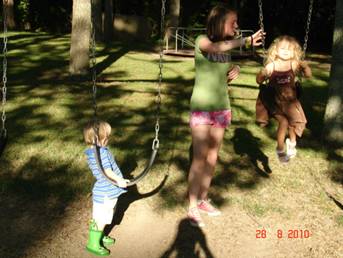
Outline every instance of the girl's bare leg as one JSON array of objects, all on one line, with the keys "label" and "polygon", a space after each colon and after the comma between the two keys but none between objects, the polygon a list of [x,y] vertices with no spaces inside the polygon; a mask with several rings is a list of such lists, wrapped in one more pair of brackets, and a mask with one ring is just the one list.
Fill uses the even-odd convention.
[{"label": "girl's bare leg", "polygon": [[192,128],[192,134],[193,154],[193,158],[190,170],[188,179],[189,187],[188,191],[189,197],[189,207],[192,208],[197,206],[197,202],[200,191],[202,175],[206,169],[207,158],[209,149],[209,138],[211,126],[209,125],[199,125]]},{"label": "girl's bare leg", "polygon": [[285,146],[284,147],[285,138],[287,133],[288,127],[288,121],[285,116],[279,115],[277,115],[275,116],[277,120],[279,125],[277,131],[277,150],[279,151],[283,151]]},{"label": "girl's bare leg", "polygon": [[206,200],[207,198],[209,188],[214,174],[216,162],[217,162],[218,154],[224,136],[225,128],[219,128],[213,127],[210,129],[209,138],[209,146],[206,161],[206,170],[202,173],[201,178],[201,186],[198,198],[201,200]]}]

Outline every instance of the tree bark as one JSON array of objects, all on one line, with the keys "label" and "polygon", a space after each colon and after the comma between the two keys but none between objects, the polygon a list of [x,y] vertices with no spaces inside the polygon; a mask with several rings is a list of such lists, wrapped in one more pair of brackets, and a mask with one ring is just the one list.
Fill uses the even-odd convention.
[{"label": "tree bark", "polygon": [[106,42],[110,42],[112,40],[113,34],[113,0],[105,0],[105,7],[104,26],[104,38]]},{"label": "tree bark", "polygon": [[7,28],[12,29],[16,27],[16,23],[15,23],[13,7],[14,5],[14,1],[12,0],[3,0],[3,3],[4,13],[6,13],[6,18],[5,23],[6,21]]},{"label": "tree bark", "polygon": [[70,63],[69,70],[71,74],[75,75],[82,74],[87,74],[89,67],[89,50],[91,30],[91,4],[90,0],[73,0],[72,23],[71,41],[70,52]]},{"label": "tree bark", "polygon": [[[180,0],[170,0],[169,9],[169,13],[167,23],[167,28],[170,27],[178,27],[179,23],[180,11]],[[167,29],[166,34],[166,36],[169,38],[172,32],[173,34],[175,30]]]},{"label": "tree bark", "polygon": [[332,62],[330,74],[329,87],[329,93],[328,100],[325,113],[324,122],[324,138],[329,142],[335,143],[335,145],[343,146],[343,0],[336,0],[336,8],[335,23],[333,40],[332,57]]},{"label": "tree bark", "polygon": [[180,0],[172,0],[170,1],[169,10],[170,10],[169,17],[168,25],[171,26],[177,27],[179,25],[180,9]]}]

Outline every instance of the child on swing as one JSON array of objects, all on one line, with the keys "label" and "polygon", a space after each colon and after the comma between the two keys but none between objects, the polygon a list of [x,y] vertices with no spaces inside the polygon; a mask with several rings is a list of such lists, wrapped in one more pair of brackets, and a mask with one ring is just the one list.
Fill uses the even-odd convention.
[{"label": "child on swing", "polygon": [[[89,237],[86,250],[96,255],[102,256],[106,256],[110,254],[110,251],[101,245],[107,246],[114,243],[114,239],[108,236],[104,235],[105,226],[111,224],[112,222],[116,204],[119,196],[127,191],[125,189],[129,180],[123,179],[122,174],[115,161],[107,145],[111,131],[111,127],[107,122],[101,121],[90,121],[85,127],[83,133],[85,141],[89,146],[85,152],[90,170],[96,179],[92,192],[93,196],[93,213],[89,228]],[[96,160],[94,146],[95,143],[99,146],[100,160],[104,172],[108,177],[116,182],[118,186],[113,185],[108,178],[101,172]]]},{"label": "child on swing", "polygon": [[[291,158],[295,157],[297,152],[296,147],[296,136],[301,137],[307,121],[300,102],[297,95],[297,87],[300,87],[294,78],[298,75],[302,75],[307,78],[311,77],[312,73],[310,68],[306,62],[302,60],[303,52],[299,44],[296,39],[287,35],[276,38],[267,51],[267,55],[264,68],[257,74],[256,79],[257,83],[261,84],[266,80],[270,81],[266,87],[261,87],[259,95],[256,104],[256,121],[263,126],[268,125],[269,116],[274,117],[278,121],[276,154],[281,163],[286,163]],[[285,139],[288,131],[289,138]]]}]

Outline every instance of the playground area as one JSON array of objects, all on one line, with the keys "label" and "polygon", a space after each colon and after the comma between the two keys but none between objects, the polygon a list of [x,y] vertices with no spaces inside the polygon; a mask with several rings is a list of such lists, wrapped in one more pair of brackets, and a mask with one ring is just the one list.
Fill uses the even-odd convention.
[{"label": "playground area", "polygon": [[[286,164],[280,164],[275,154],[275,123],[264,129],[255,124],[255,104],[258,91],[255,76],[261,67],[260,58],[240,59],[241,75],[229,87],[233,117],[232,124],[226,131],[210,193],[211,200],[222,212],[221,216],[214,218],[204,216],[206,227],[192,228],[187,221],[187,179],[190,163],[189,101],[194,81],[194,62],[192,58],[164,56],[163,79],[161,90],[160,131],[160,149],[154,165],[148,175],[119,199],[111,234],[117,240],[110,250],[110,257],[131,258],[183,258],[320,257],[343,258],[343,217],[342,208],[343,198],[342,177],[343,149],[326,147],[321,140],[324,114],[327,98],[331,55],[309,53],[307,57],[313,72],[313,78],[303,81],[303,106],[308,119],[307,129],[298,144],[298,156]],[[95,257],[85,250],[92,204],[91,189],[94,181],[85,160],[82,133],[83,126],[92,116],[92,77],[82,80],[70,77],[67,71],[70,42],[70,36],[58,36],[47,33],[10,32],[8,36],[11,43],[8,47],[8,84],[6,105],[8,142],[0,160],[0,231],[0,257]],[[97,98],[98,116],[112,124],[112,136],[109,146],[116,158],[125,178],[133,178],[145,165],[151,153],[151,142],[155,135],[156,93],[159,55],[147,45],[136,46],[115,42],[108,46],[97,45],[98,94]]]}]

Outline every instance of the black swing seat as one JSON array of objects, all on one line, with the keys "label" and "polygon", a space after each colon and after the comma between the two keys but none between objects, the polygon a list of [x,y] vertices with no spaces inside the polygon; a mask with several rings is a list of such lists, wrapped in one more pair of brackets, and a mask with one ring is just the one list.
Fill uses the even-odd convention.
[{"label": "black swing seat", "polygon": [[[151,168],[155,160],[158,150],[158,148],[153,148],[150,158],[150,159],[143,171],[129,182],[127,185],[128,187],[136,184],[140,181],[147,175]],[[100,154],[100,150],[99,146],[95,145],[92,146],[94,146],[93,150],[95,155],[96,162],[101,173],[114,185],[118,186],[116,182],[107,176],[101,163]]]}]

